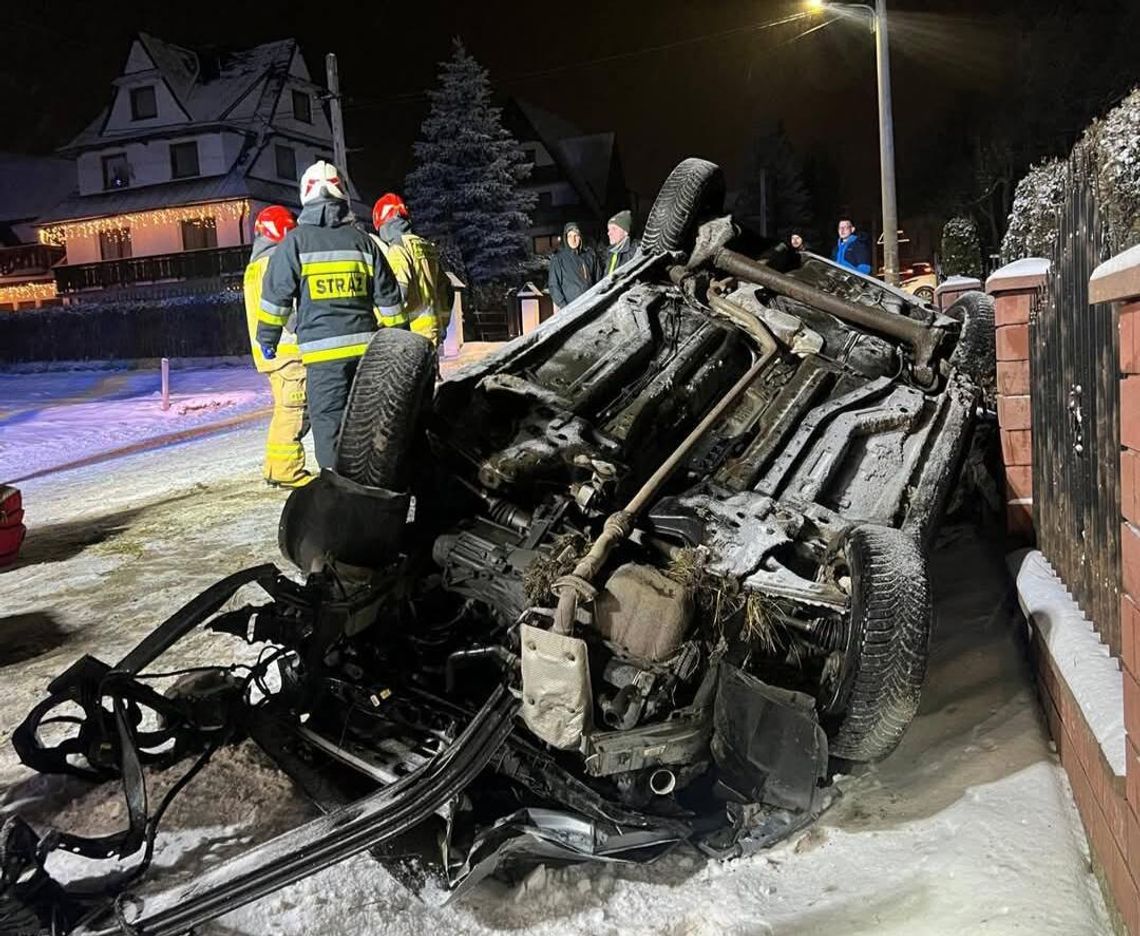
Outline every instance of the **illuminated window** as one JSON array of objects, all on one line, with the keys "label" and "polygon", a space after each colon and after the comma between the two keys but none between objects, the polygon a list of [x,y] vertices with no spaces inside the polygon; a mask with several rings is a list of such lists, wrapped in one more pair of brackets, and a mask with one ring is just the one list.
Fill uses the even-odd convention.
[{"label": "illuminated window", "polygon": [[551,254],[558,249],[560,239],[556,234],[534,237],[534,253],[539,256]]},{"label": "illuminated window", "polygon": [[196,141],[185,142],[170,145],[171,174],[173,179],[177,179],[195,177],[199,175],[198,145]]},{"label": "illuminated window", "polygon": [[304,123],[311,124],[312,120],[311,100],[309,94],[296,90],[292,90],[293,117],[297,120]]},{"label": "illuminated window", "polygon": [[295,151],[290,147],[276,144],[275,149],[276,173],[279,178],[294,182],[298,181]]},{"label": "illuminated window", "polygon": [[181,221],[181,231],[184,250],[191,250],[217,248],[217,234],[216,219],[212,216],[185,220]]},{"label": "illuminated window", "polygon": [[118,153],[102,157],[103,181],[103,186],[105,190],[127,187],[130,183],[130,167],[125,153]]},{"label": "illuminated window", "polygon": [[131,236],[129,226],[115,229],[104,230],[99,232],[100,255],[103,260],[112,260],[130,258],[132,254],[132,247]]},{"label": "illuminated window", "polygon": [[153,86],[147,86],[133,89],[130,92],[131,119],[135,121],[157,117],[157,108],[155,90]]}]

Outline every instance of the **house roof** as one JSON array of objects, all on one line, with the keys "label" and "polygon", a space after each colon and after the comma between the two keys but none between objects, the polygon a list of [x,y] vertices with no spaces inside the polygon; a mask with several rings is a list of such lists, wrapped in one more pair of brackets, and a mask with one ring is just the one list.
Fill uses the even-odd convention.
[{"label": "house roof", "polygon": [[0,226],[33,219],[49,209],[74,190],[76,182],[74,162],[64,159],[0,152]]},{"label": "house roof", "polygon": [[[295,39],[287,39],[263,44],[241,52],[193,51],[179,47],[146,34],[140,34],[139,40],[177,101],[189,117],[191,125],[226,123],[239,128],[264,126],[270,120],[287,78],[293,57],[298,47]],[[69,152],[123,138],[145,138],[150,131],[132,127],[117,131],[104,130],[109,106],[60,152]],[[250,94],[257,97],[253,111],[237,118],[230,112]],[[169,124],[152,128],[155,134],[169,133],[173,126]]]},{"label": "house roof", "polygon": [[243,198],[296,207],[300,203],[296,186],[247,177],[238,169],[225,175],[167,183],[84,196],[72,195],[38,218],[37,224],[41,226],[59,222],[76,220]]}]

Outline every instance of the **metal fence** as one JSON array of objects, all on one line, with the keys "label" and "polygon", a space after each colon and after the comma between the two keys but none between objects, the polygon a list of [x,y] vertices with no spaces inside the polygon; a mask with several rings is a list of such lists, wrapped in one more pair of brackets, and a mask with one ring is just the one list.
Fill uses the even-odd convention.
[{"label": "metal fence", "polygon": [[1120,492],[1119,369],[1117,312],[1112,304],[1089,305],[1088,280],[1095,267],[1114,253],[1098,210],[1096,181],[1086,155],[1078,148],[1068,165],[1065,198],[1058,215],[1058,234],[1046,283],[1031,311],[1029,326],[1032,421],[1034,520],[1040,548],[1115,655],[1120,654]]}]

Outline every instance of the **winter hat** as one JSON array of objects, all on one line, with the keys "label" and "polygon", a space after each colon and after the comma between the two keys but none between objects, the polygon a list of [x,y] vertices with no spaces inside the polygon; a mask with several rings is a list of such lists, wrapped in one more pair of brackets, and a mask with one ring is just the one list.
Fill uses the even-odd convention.
[{"label": "winter hat", "polygon": [[567,237],[569,233],[573,231],[578,233],[581,237],[581,230],[577,222],[572,221],[565,223],[562,235],[563,239]]},{"label": "winter hat", "polygon": [[617,226],[627,233],[631,233],[632,223],[632,214],[630,210],[626,209],[618,212],[614,216],[610,218],[608,224],[612,224]]}]

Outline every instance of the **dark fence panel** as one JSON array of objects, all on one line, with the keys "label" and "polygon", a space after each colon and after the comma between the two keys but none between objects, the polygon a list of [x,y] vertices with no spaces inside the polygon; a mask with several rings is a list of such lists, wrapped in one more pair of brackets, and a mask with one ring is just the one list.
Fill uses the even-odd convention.
[{"label": "dark fence panel", "polygon": [[1032,415],[1034,520],[1040,548],[1115,655],[1120,655],[1120,536],[1118,330],[1115,307],[1109,304],[1089,306],[1088,280],[1095,267],[1114,253],[1098,211],[1096,183],[1085,155],[1078,149],[1069,163],[1065,199],[1059,213],[1058,235],[1046,284],[1031,313],[1029,326]]},{"label": "dark fence panel", "polygon": [[0,363],[113,360],[143,358],[239,355],[249,353],[249,343],[242,296],[238,291],[157,302],[124,302],[45,309],[0,315]]},{"label": "dark fence panel", "polygon": [[70,293],[87,289],[105,289],[166,280],[184,280],[218,278],[240,278],[249,259],[250,251],[248,246],[230,247],[185,251],[169,254],[135,257],[84,264],[64,265],[54,269],[59,293]]}]

